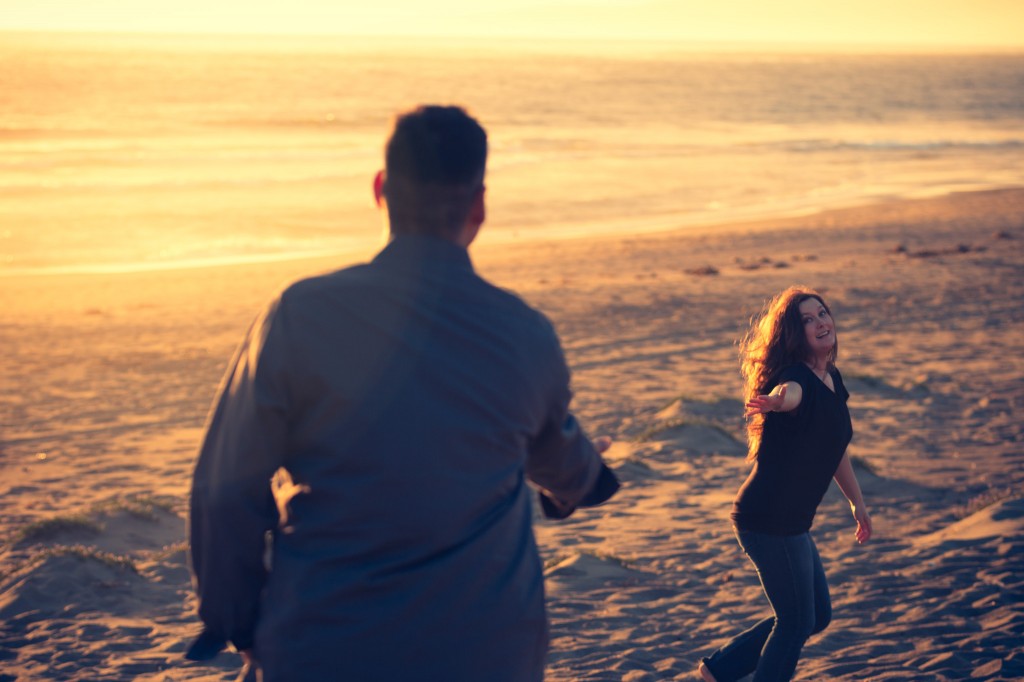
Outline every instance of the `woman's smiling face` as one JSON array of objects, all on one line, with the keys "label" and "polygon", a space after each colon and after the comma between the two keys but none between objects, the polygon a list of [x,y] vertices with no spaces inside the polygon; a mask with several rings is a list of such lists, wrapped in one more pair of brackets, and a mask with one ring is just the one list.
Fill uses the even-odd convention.
[{"label": "woman's smiling face", "polygon": [[808,347],[814,355],[825,356],[835,345],[836,341],[834,321],[825,306],[816,298],[809,298],[799,304],[799,309],[806,336]]}]

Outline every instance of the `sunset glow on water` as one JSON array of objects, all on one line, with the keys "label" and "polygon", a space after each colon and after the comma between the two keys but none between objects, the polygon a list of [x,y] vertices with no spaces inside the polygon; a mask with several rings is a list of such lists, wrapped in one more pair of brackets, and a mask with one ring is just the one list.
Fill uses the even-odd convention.
[{"label": "sunset glow on water", "polygon": [[814,211],[820,208],[1023,183],[1019,160],[1024,144],[1024,57],[1017,55],[870,55],[722,52],[524,49],[522,45],[416,41],[410,46],[340,39],[195,39],[7,34],[0,39],[0,84],[14,99],[0,113],[0,273],[131,269],[347,252],[369,253],[381,241],[382,221],[371,198],[370,179],[381,163],[383,142],[394,112],[425,101],[463,104],[483,121],[490,134],[488,241],[618,232],[636,232]]}]

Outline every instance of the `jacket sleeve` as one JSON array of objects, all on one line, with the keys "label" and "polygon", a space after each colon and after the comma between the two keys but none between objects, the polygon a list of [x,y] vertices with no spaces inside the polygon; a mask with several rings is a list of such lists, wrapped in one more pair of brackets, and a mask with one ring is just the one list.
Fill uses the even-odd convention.
[{"label": "jacket sleeve", "polygon": [[596,506],[613,496],[620,486],[613,472],[607,467],[569,408],[572,396],[569,373],[564,357],[556,340],[553,369],[548,375],[551,379],[546,415],[543,428],[530,442],[526,469],[527,477],[539,488],[542,510],[548,518],[565,519],[579,506]]},{"label": "jacket sleeve", "polygon": [[205,630],[186,655],[196,657],[212,657],[230,641],[239,650],[251,648],[267,569],[264,563],[267,533],[277,526],[278,517],[270,486],[271,475],[283,464],[287,439],[287,360],[283,316],[278,302],[256,321],[233,358],[214,404],[194,473],[190,503],[189,536],[194,585],[199,601],[199,615]]}]

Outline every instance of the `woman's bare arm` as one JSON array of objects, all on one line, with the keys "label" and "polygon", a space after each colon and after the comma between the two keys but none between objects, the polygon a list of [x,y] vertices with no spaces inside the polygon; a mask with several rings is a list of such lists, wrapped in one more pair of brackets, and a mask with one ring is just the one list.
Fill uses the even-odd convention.
[{"label": "woman's bare arm", "polygon": [[799,383],[791,381],[775,387],[770,394],[757,396],[746,403],[746,409],[745,416],[751,416],[755,414],[765,414],[769,412],[788,412],[797,408],[802,400],[802,388]]},{"label": "woman's bare arm", "polygon": [[858,543],[864,543],[869,539],[872,533],[872,525],[857,478],[851,463],[848,451],[843,456],[834,476],[836,482],[849,501],[853,515],[857,522],[856,538]]}]

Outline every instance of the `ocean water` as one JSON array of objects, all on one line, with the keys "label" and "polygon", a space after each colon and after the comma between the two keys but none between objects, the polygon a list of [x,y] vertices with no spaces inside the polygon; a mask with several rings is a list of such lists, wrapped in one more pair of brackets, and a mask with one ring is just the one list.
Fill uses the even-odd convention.
[{"label": "ocean water", "polygon": [[0,34],[0,274],[132,269],[289,257],[298,254],[369,253],[381,240],[383,225],[370,190],[393,114],[421,102],[460,103],[477,116],[489,131],[488,221],[483,238],[494,242],[618,231],[644,231],[821,210],[830,207],[983,188],[1024,185],[1024,54],[891,55],[703,52],[666,46],[562,48],[556,45],[372,42],[347,39],[249,39]]}]

